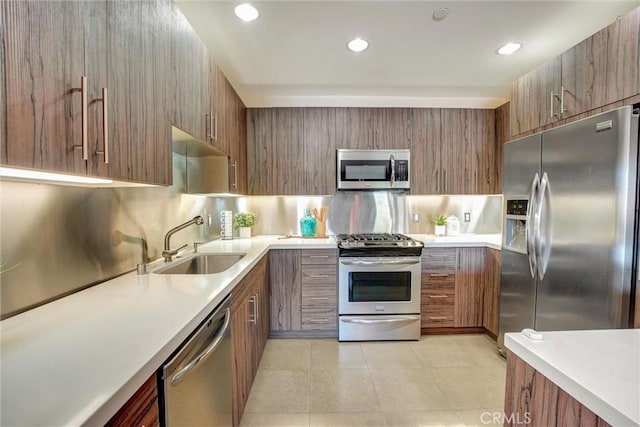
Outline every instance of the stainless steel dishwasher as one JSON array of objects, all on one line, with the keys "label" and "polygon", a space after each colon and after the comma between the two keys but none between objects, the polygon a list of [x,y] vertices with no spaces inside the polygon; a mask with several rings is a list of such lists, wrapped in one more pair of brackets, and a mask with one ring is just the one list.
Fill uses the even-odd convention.
[{"label": "stainless steel dishwasher", "polygon": [[161,425],[169,427],[186,426],[232,426],[232,355],[230,329],[230,300],[228,296],[160,369],[158,373],[160,378],[160,391]]}]

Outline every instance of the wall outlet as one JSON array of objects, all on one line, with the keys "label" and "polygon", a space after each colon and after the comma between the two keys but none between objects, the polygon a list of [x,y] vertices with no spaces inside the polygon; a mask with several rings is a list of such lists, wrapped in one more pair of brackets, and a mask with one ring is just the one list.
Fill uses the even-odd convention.
[{"label": "wall outlet", "polygon": [[412,213],[412,221],[416,223],[420,222],[420,213]]},{"label": "wall outlet", "polygon": [[464,215],[464,222],[470,222],[471,218],[471,216],[470,212],[465,212]]}]

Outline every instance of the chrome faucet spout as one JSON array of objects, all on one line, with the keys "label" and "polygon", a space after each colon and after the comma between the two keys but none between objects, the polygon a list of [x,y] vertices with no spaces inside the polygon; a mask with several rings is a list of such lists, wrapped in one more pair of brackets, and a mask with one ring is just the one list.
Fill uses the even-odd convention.
[{"label": "chrome faucet spout", "polygon": [[177,254],[179,250],[185,247],[186,245],[180,248],[173,250],[170,249],[170,239],[172,235],[181,230],[193,224],[197,225],[201,225],[205,222],[202,216],[196,216],[191,220],[177,226],[169,230],[166,234],[164,240],[164,249],[162,253],[164,258],[165,262],[171,262],[172,256]]}]

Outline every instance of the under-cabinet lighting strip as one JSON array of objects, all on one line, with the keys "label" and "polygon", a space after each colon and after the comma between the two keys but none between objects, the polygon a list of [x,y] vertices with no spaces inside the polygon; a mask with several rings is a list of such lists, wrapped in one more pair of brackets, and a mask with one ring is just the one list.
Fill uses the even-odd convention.
[{"label": "under-cabinet lighting strip", "polygon": [[7,178],[15,178],[32,180],[37,181],[48,181],[72,183],[83,184],[112,184],[113,180],[97,178],[71,175],[47,172],[33,170],[19,169],[0,167],[0,177]]}]

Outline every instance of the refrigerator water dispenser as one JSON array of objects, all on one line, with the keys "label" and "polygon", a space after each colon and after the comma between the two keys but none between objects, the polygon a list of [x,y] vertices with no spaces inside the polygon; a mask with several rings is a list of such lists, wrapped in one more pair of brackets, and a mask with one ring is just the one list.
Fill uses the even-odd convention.
[{"label": "refrigerator water dispenser", "polygon": [[526,254],[527,252],[526,227],[527,223],[526,216],[527,212],[528,200],[524,199],[511,199],[506,201],[505,223],[504,238],[504,248],[516,252]]}]

